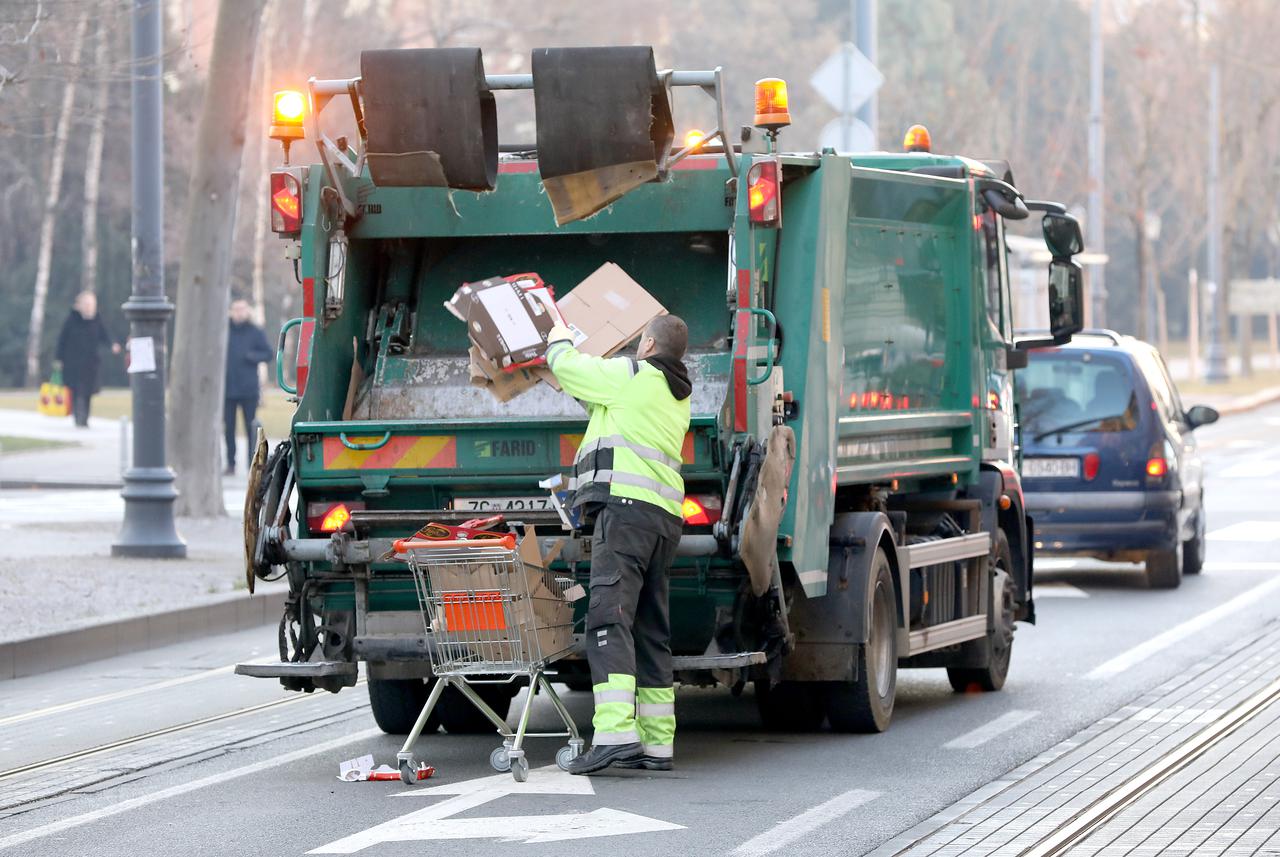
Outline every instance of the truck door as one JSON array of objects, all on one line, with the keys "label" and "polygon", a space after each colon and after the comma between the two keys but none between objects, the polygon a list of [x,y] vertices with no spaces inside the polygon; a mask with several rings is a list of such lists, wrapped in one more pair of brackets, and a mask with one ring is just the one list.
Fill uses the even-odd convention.
[{"label": "truck door", "polygon": [[1006,366],[1007,347],[1012,341],[1009,276],[1003,219],[983,204],[981,213],[977,217],[981,227],[978,231],[979,252],[984,286],[981,292],[985,305],[985,324],[980,336],[985,356],[986,396],[979,406],[986,409],[989,418],[984,421],[983,460],[1011,461],[1012,455],[1013,396],[1011,375]]}]

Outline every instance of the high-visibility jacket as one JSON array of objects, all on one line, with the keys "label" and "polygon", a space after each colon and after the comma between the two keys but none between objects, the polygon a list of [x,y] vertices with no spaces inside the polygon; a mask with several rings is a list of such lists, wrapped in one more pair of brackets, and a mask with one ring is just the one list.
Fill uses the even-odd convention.
[{"label": "high-visibility jacket", "polygon": [[581,354],[568,340],[552,341],[546,353],[547,363],[563,390],[586,404],[591,418],[577,454],[571,484],[574,507],[621,498],[650,503],[680,519],[685,487],[680,472],[682,445],[690,423],[690,398],[676,399],[663,372],[648,362],[625,357],[603,358]]}]

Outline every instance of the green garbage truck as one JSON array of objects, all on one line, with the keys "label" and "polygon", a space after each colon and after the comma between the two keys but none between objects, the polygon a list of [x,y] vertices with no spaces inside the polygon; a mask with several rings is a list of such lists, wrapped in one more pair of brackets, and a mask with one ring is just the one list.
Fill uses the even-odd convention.
[{"label": "green garbage truck", "polygon": [[[1080,229],[1060,204],[1024,199],[1007,163],[931,153],[916,132],[906,153],[782,152],[789,117],[785,82],[768,78],[756,84],[754,121],[729,130],[721,71],[658,70],[648,47],[535,50],[530,74],[487,74],[476,48],[364,52],[358,78],[309,81],[307,93],[278,93],[271,134],[285,144],[285,164],[271,172],[272,224],[294,262],[303,312],[283,326],[278,372],[298,403],[290,436],[255,457],[246,509],[245,533],[248,579],[288,579],[289,593],[279,630],[280,663],[240,665],[241,674],[279,679],[288,689],[337,691],[359,684],[363,660],[374,717],[386,732],[408,732],[431,687],[432,635],[411,576],[390,546],[428,522],[451,525],[497,511],[555,547],[554,571],[588,584],[589,527],[562,520],[546,480],[569,473],[587,416],[578,402],[541,382],[505,401],[473,383],[467,330],[441,307],[462,284],[531,271],[562,294],[609,262],[688,324],[693,417],[682,455],[685,529],[670,579],[672,642],[678,682],[751,690],[767,729],[883,731],[892,713],[899,668],[944,668],[956,690],[999,690],[1008,672],[1016,622],[1034,622],[1031,527],[1022,498],[1013,376],[1030,348],[1065,341],[1081,327]],[[1049,249],[1049,335],[1032,343],[1013,338],[1004,223],[1034,213]],[[497,106],[533,91],[536,140],[498,141]],[[492,728],[466,700],[444,692],[431,724],[458,733]],[[691,91],[717,122],[710,132],[677,133],[672,94]],[[556,681],[587,690],[590,678],[580,651],[555,663]],[[516,692],[516,683],[478,686],[480,695],[501,715]],[[290,164],[301,140],[317,147],[317,163]]]}]

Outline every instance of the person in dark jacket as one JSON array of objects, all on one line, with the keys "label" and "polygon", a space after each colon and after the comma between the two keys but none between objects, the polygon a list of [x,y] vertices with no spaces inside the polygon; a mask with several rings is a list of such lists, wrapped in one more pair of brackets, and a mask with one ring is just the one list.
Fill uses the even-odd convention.
[{"label": "person in dark jacket", "polygon": [[251,321],[251,308],[246,300],[237,299],[232,302],[229,313],[230,321],[226,354],[224,402],[224,421],[226,452],[226,475],[235,473],[236,447],[236,415],[238,410],[242,413],[246,437],[250,446],[253,441],[252,435],[260,393],[258,365],[269,361],[275,356],[262,330]]},{"label": "person in dark jacket", "polygon": [[73,306],[60,331],[55,354],[56,360],[61,364],[63,383],[71,390],[73,419],[78,427],[87,428],[92,398],[99,390],[100,349],[109,347],[113,354],[120,354],[121,346],[111,336],[97,313],[97,301],[94,292],[85,291],[77,295]]}]

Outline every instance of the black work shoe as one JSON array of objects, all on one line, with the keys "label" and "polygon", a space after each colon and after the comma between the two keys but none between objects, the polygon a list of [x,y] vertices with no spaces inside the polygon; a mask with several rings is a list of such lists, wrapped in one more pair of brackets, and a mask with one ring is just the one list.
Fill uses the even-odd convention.
[{"label": "black work shoe", "polygon": [[613,764],[636,760],[643,756],[643,747],[639,742],[615,745],[593,745],[589,751],[571,761],[566,768],[570,774],[581,775],[594,773],[607,768]]},{"label": "black work shoe", "polygon": [[660,757],[644,754],[637,758],[614,762],[615,767],[626,769],[642,769],[650,771],[673,771],[673,759],[669,757]]}]

